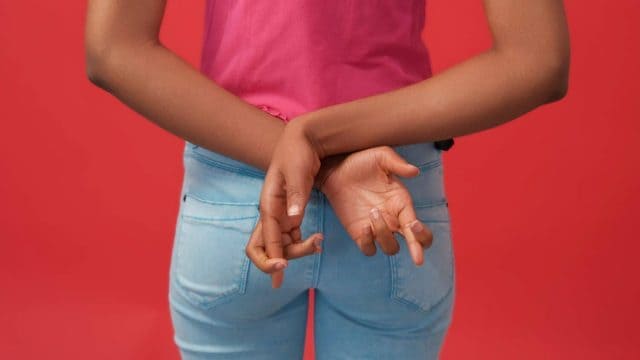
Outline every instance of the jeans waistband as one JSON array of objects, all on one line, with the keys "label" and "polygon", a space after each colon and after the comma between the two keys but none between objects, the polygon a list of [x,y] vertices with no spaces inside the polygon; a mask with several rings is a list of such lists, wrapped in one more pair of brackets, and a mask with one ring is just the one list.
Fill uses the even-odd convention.
[{"label": "jeans waistband", "polygon": [[[195,157],[211,165],[241,173],[244,173],[255,177],[264,178],[266,172],[261,169],[246,163],[207,149],[189,142],[185,140],[184,154]],[[422,170],[428,169],[441,164],[441,152],[444,151],[436,148],[433,142],[423,142],[417,143],[391,146],[394,150],[408,162],[418,167]]]}]

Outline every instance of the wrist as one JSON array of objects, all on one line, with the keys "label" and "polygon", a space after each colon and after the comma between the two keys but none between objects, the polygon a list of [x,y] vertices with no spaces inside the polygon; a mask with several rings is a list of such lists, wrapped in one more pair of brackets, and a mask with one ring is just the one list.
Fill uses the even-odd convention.
[{"label": "wrist", "polygon": [[340,164],[344,159],[348,155],[344,154],[337,154],[330,156],[326,157],[323,161],[320,169],[317,175],[314,180],[314,187],[320,191],[326,194],[326,184],[327,180]]},{"label": "wrist", "polygon": [[318,117],[321,110],[315,110],[317,111],[309,112],[300,116],[286,126],[290,126],[295,123],[301,133],[307,138],[314,150],[318,155],[321,160],[330,156],[332,154],[328,154],[321,141],[317,130],[318,128],[317,124],[319,120],[315,118]]},{"label": "wrist", "polygon": [[325,165],[323,164],[320,169],[320,170],[314,179],[314,183],[313,187],[319,191],[324,193],[325,187],[325,183],[329,176],[333,171],[335,167],[335,165]]}]

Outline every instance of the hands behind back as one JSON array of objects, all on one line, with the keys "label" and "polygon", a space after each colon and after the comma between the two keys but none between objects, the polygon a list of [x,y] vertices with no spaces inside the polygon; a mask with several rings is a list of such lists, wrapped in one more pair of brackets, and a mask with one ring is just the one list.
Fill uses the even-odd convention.
[{"label": "hands behind back", "polygon": [[[363,253],[370,256],[376,253],[375,241],[388,256],[397,253],[399,246],[391,232],[400,232],[406,240],[413,260],[419,266],[423,261],[423,250],[431,245],[432,232],[417,219],[409,191],[395,175],[406,177],[416,176],[419,172],[418,168],[408,163],[389,146],[379,146],[336,157],[344,160],[330,162],[319,189],[325,194],[341,223]],[[272,287],[281,287],[287,260],[319,252],[322,233],[314,233],[302,242],[300,227],[311,191],[322,165],[319,153],[315,146],[305,134],[302,126],[293,126],[294,122],[287,125],[275,148],[260,196],[260,218],[246,248],[246,253],[258,268],[272,276]],[[370,210],[378,208],[380,216],[376,218]],[[295,209],[296,205],[299,211],[287,214],[287,209]],[[417,228],[412,231],[410,226],[416,224]]]},{"label": "hands behind back", "polygon": [[264,182],[260,197],[260,218],[246,248],[246,254],[262,271],[272,274],[272,286],[276,288],[281,286],[284,274],[284,269],[287,265],[287,259],[303,256],[320,250],[319,243],[323,236],[319,233],[313,234],[302,242],[300,229],[306,206],[317,174],[321,167],[320,155],[297,121],[287,124],[275,147],[269,167],[266,173]]},{"label": "hands behind back", "polygon": [[[388,256],[399,252],[399,246],[392,232],[400,232],[407,242],[408,248],[415,264],[420,266],[424,261],[423,250],[430,246],[433,238],[430,229],[417,219],[411,196],[407,188],[396,176],[411,177],[419,175],[419,169],[406,161],[389,146],[379,146],[351,153],[331,170],[321,189],[326,196],[341,223],[363,253],[369,256],[376,254],[376,242]],[[376,218],[370,210],[377,209],[380,216]]]}]

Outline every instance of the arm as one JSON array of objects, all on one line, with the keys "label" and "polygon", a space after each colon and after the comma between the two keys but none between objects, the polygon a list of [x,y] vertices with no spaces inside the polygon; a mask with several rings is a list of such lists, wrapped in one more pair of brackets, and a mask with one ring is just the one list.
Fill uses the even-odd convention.
[{"label": "arm", "polygon": [[430,78],[402,88],[349,102],[334,105],[303,115],[298,124],[314,145],[320,157],[382,145],[399,145],[457,137],[493,127],[513,119],[539,106],[563,98],[567,91],[570,54],[568,32],[562,0],[483,0],[493,39],[493,47]]},{"label": "arm", "polygon": [[193,143],[258,167],[266,171],[275,145],[285,126],[281,120],[245,102],[212,81],[174,53],[162,45],[159,39],[159,31],[165,7],[165,0],[89,0],[87,13],[85,39],[87,75],[93,83],[109,92],[131,108],[166,130]]}]

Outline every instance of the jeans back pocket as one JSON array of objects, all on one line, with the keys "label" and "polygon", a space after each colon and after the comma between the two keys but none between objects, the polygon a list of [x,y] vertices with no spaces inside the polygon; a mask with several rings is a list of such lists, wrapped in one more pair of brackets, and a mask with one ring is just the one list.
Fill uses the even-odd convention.
[{"label": "jeans back pocket", "polygon": [[212,201],[200,198],[192,194],[186,193],[180,214],[182,222],[177,240],[176,264],[175,269],[176,280],[189,300],[197,306],[208,309],[227,301],[245,292],[251,260],[246,256],[245,248],[259,217],[258,203],[245,203]]},{"label": "jeans back pocket", "polygon": [[391,298],[405,304],[422,311],[428,311],[436,305],[450,293],[454,284],[454,262],[451,238],[449,214],[446,200],[440,203],[420,205],[415,206],[417,218],[430,228],[433,234],[433,241],[431,246],[425,250],[423,265],[419,267],[414,264],[406,246],[406,242],[402,235],[394,233],[400,246],[400,252],[389,257],[391,273]]}]

